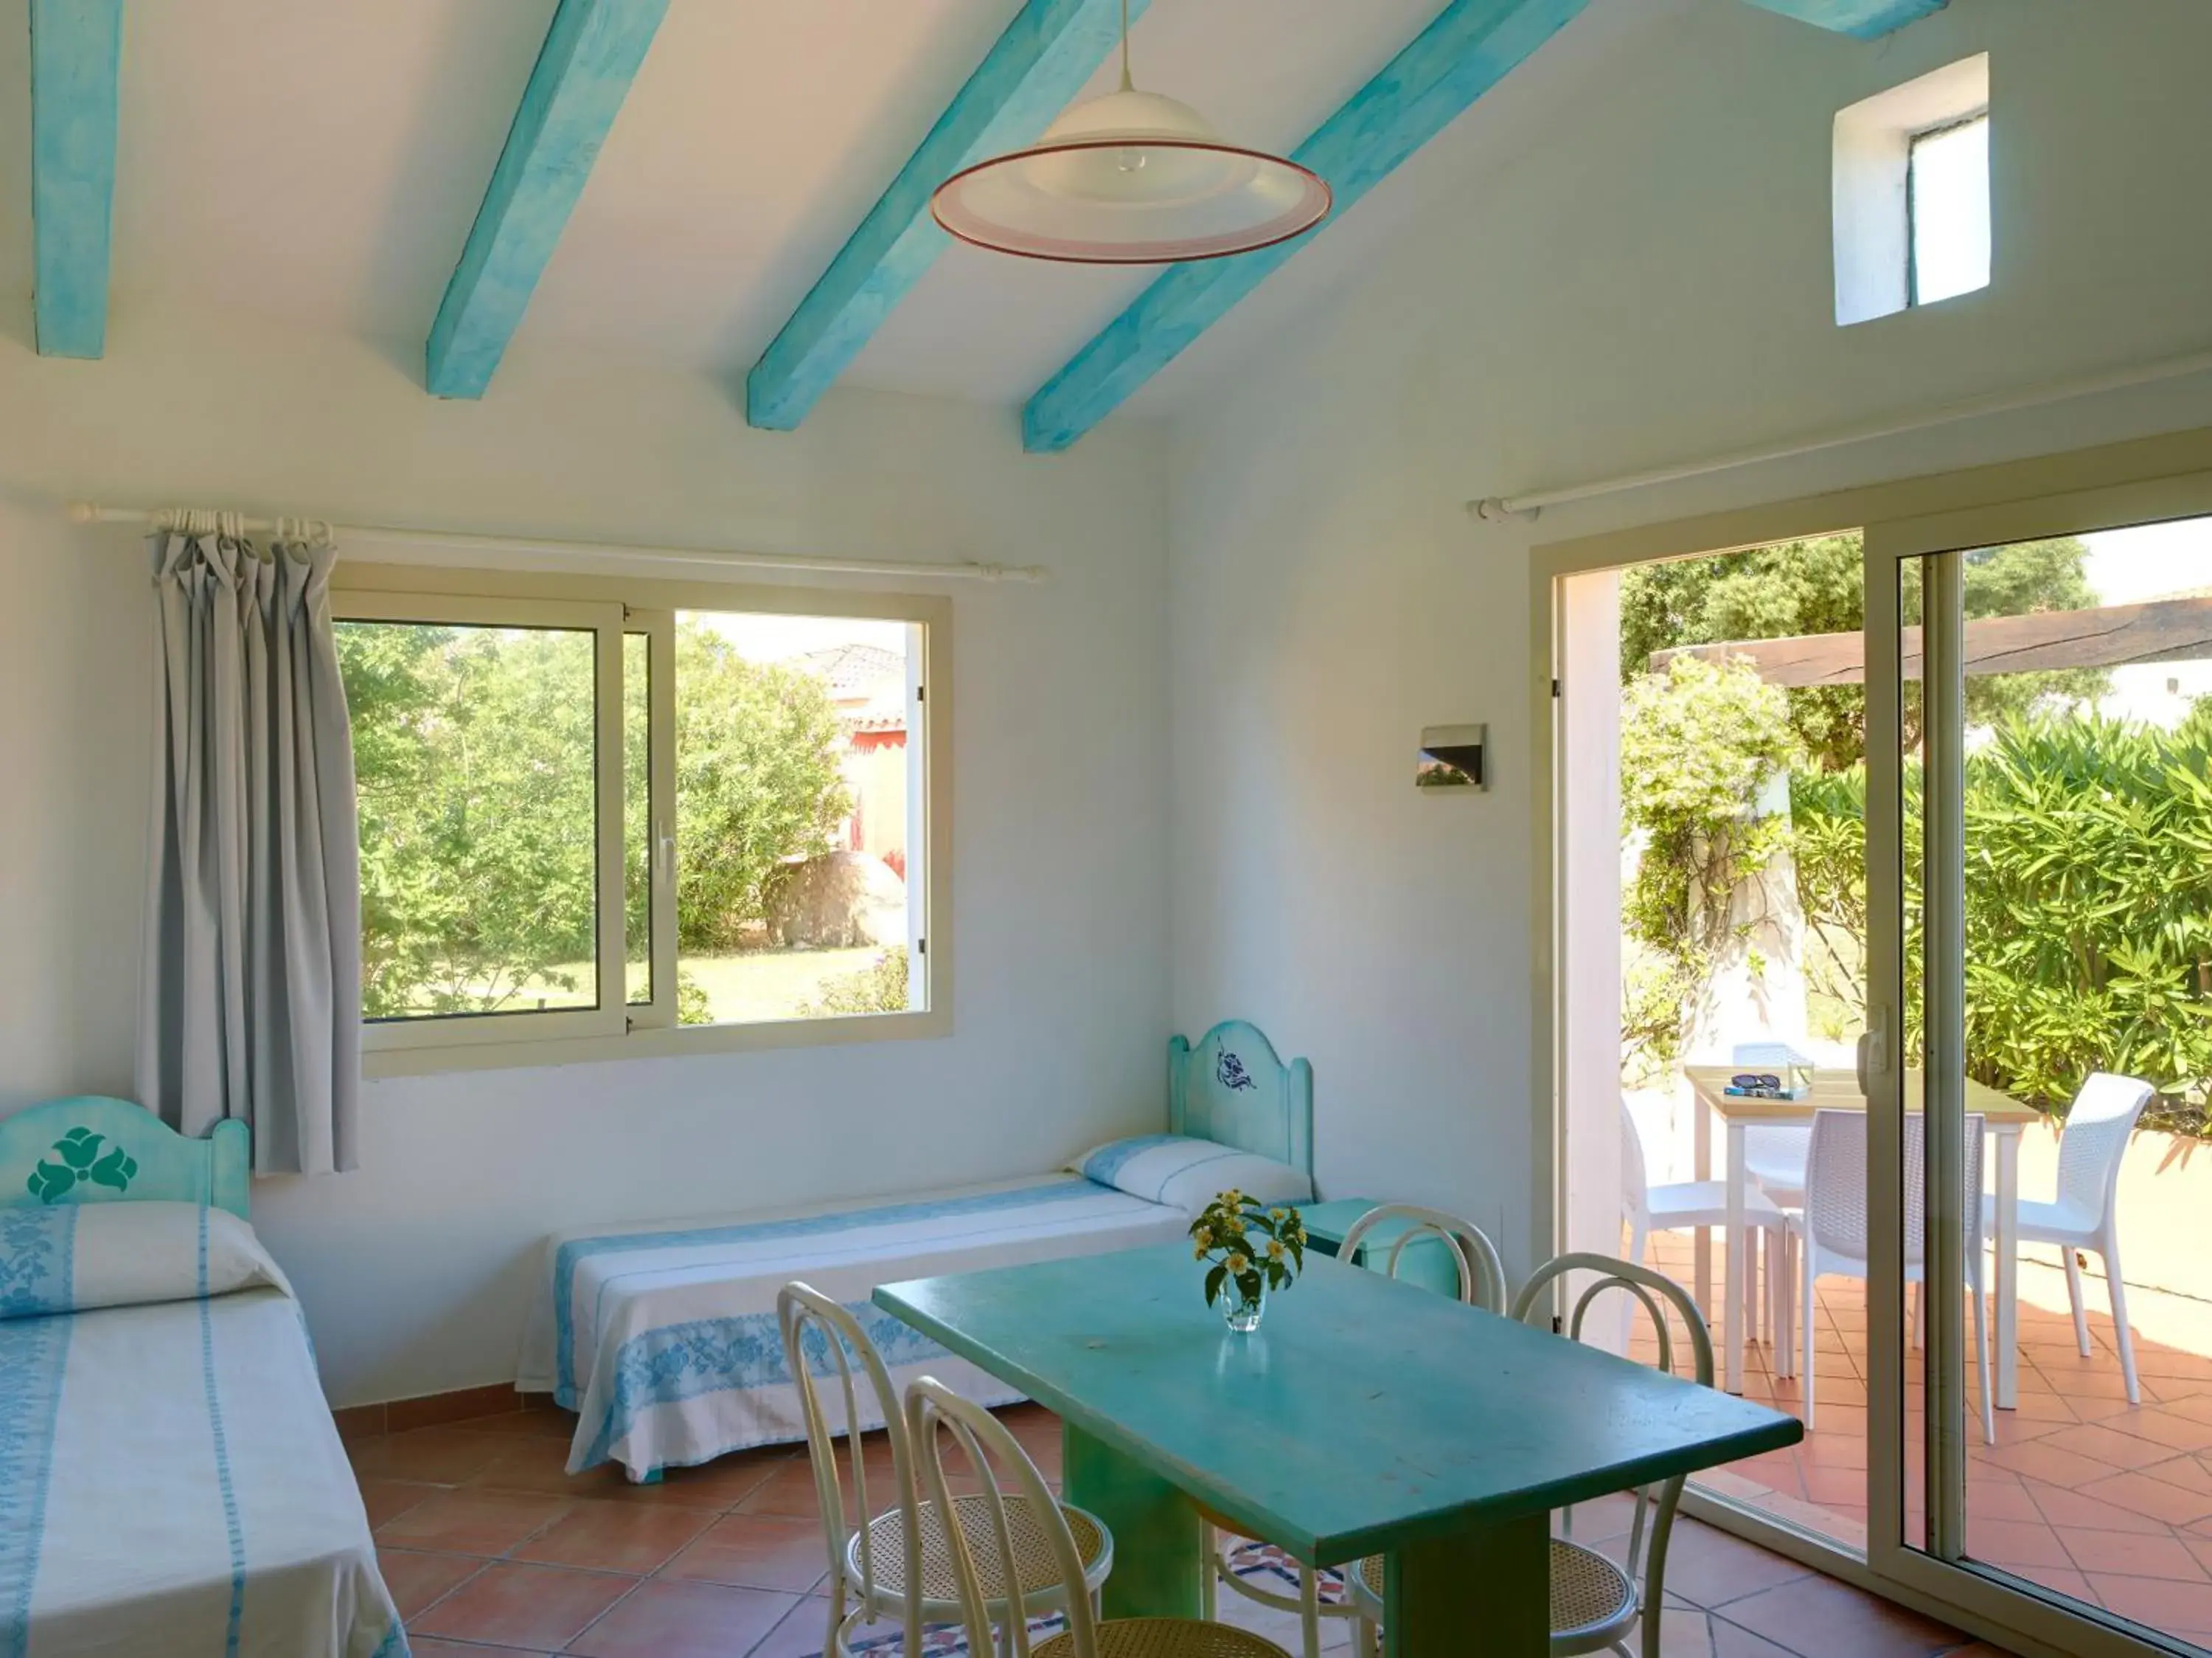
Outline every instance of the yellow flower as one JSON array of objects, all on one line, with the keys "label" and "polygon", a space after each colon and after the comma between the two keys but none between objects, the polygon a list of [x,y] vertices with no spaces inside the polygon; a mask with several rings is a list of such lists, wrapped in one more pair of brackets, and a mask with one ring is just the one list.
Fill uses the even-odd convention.
[{"label": "yellow flower", "polygon": [[1203,1260],[1207,1255],[1207,1246],[1202,1241],[1196,1244],[1194,1247],[1194,1255],[1195,1259]]},{"label": "yellow flower", "polygon": [[1211,1228],[1201,1226],[1194,1234],[1202,1253],[1205,1248],[1211,1247],[1213,1240]]},{"label": "yellow flower", "polygon": [[1248,1271],[1250,1264],[1248,1258],[1243,1253],[1235,1253],[1231,1254],[1226,1264],[1229,1272],[1233,1276],[1240,1276]]},{"label": "yellow flower", "polygon": [[1285,1247],[1281,1241],[1271,1240],[1267,1246],[1267,1254],[1273,1259],[1280,1260],[1285,1253]]},{"label": "yellow flower", "polygon": [[1269,1214],[1271,1219],[1279,1223],[1286,1219],[1288,1213],[1286,1210],[1281,1207],[1276,1207],[1270,1210]]}]

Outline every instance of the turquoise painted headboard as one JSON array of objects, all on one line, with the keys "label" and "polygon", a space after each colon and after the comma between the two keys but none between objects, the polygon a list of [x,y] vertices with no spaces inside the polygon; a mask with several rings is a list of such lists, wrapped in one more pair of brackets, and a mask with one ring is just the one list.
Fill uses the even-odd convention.
[{"label": "turquoise painted headboard", "polygon": [[1304,1058],[1283,1063],[1267,1038],[1249,1021],[1228,1021],[1216,1026],[1194,1044],[1178,1034],[1169,1044],[1170,1131],[1261,1154],[1312,1174],[1312,1069]]},{"label": "turquoise painted headboard", "polygon": [[185,1138],[137,1104],[110,1097],[82,1096],[39,1103],[0,1120],[0,1207],[118,1201],[180,1201],[208,1204],[247,1218],[251,1137],[244,1123],[232,1119],[219,1122],[204,1139]]}]

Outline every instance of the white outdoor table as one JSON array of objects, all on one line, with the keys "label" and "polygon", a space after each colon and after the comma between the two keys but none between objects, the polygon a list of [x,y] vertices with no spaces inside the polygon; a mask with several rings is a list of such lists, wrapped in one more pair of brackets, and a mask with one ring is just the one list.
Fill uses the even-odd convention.
[{"label": "white outdoor table", "polygon": [[[1711,1118],[1717,1115],[1726,1125],[1725,1167],[1726,1202],[1724,1294],[1716,1302],[1711,1295],[1711,1247],[1703,1231],[1695,1239],[1696,1290],[1700,1305],[1717,1314],[1728,1393],[1741,1393],[1747,1257],[1745,1129],[1758,1125],[1808,1125],[1815,1109],[1865,1110],[1866,1101],[1850,1070],[1816,1070],[1809,1099],[1771,1100],[1731,1095],[1725,1091],[1731,1077],[1749,1066],[1687,1065],[1682,1069],[1703,1108],[1695,1113],[1695,1178],[1712,1179]],[[2041,1113],[2002,1094],[1968,1079],[1965,1084],[1966,1112],[1981,1115],[1996,1152],[1994,1393],[1996,1408],[2015,1409],[2018,1384],[2016,1223],[2019,1144],[2021,1130]],[[1907,1110],[1917,1110],[1923,1084],[1919,1072],[1908,1071],[1904,1081]]]}]

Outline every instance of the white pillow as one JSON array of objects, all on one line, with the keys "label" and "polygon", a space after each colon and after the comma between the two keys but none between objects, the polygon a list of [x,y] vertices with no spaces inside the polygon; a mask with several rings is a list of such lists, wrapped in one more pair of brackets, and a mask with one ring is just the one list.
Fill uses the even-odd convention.
[{"label": "white pillow", "polygon": [[0,1318],[27,1317],[154,1302],[201,1299],[262,1285],[292,1291],[248,1223],[226,1210],[181,1202],[106,1202],[0,1208]]},{"label": "white pillow", "polygon": [[1113,1141],[1094,1149],[1068,1166],[1073,1171],[1102,1185],[1196,1216],[1218,1192],[1232,1187],[1266,1204],[1304,1203],[1314,1197],[1310,1177],[1291,1166],[1267,1157],[1188,1137],[1158,1134]]}]

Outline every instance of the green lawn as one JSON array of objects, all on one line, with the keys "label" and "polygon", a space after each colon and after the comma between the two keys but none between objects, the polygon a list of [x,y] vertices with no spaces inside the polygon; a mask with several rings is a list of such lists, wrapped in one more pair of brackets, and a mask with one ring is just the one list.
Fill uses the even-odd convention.
[{"label": "green lawn", "polygon": [[[885,952],[880,946],[852,948],[768,949],[716,954],[687,954],[682,958],[682,974],[707,994],[713,1023],[764,1022],[796,1018],[802,1003],[819,1002],[823,979],[853,973],[873,965]],[[555,975],[573,979],[574,989],[565,988],[550,978],[525,985],[521,992],[503,1003],[502,1011],[522,1011],[535,1007],[549,1010],[595,1006],[592,965],[576,961],[553,970]],[[642,964],[632,963],[627,974],[630,994],[643,997],[647,972]]]},{"label": "green lawn", "polygon": [[820,983],[824,978],[855,972],[872,965],[884,952],[875,946],[853,948],[775,949],[718,955],[688,955],[682,960],[683,973],[706,992],[714,1023],[753,1022],[794,1018],[801,1003],[818,1001]]}]

